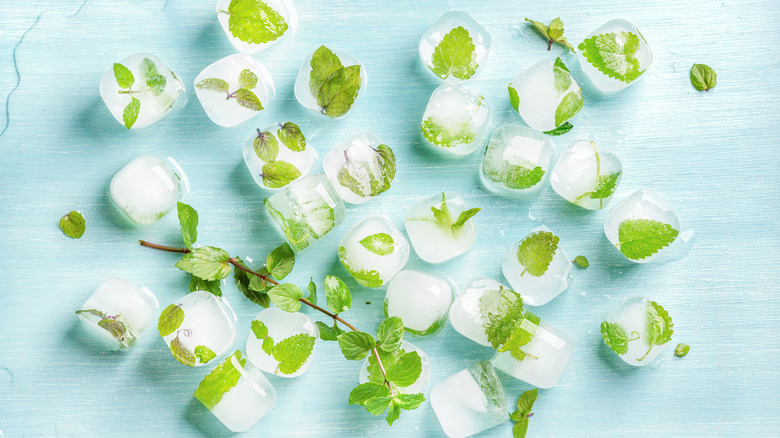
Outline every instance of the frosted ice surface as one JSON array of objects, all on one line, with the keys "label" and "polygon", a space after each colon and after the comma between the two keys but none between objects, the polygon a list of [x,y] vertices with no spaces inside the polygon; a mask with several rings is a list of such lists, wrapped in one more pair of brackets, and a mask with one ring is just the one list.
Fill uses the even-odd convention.
[{"label": "frosted ice surface", "polygon": [[518,199],[528,199],[536,196],[541,192],[549,170],[553,152],[552,143],[547,135],[518,124],[505,124],[498,128],[492,135],[485,152],[480,174],[483,184],[490,190],[497,194]]},{"label": "frosted ice surface", "polygon": [[421,129],[425,141],[436,151],[460,156],[470,154],[482,145],[491,122],[491,115],[486,99],[469,88],[445,84],[437,88],[432,94],[422,118]]},{"label": "frosted ice surface", "polygon": [[[137,224],[146,225],[156,222],[176,207],[177,203],[188,188],[186,177],[178,166],[174,172],[163,160],[153,156],[143,155],[132,160],[115,174],[110,183],[110,196],[116,206],[133,222]],[[185,183],[184,191],[181,183],[183,178]]]},{"label": "frosted ice surface", "polygon": [[602,209],[609,203],[622,177],[623,169],[620,159],[611,151],[600,148],[595,142],[587,140],[579,140],[570,144],[562,153],[550,175],[551,186],[561,197],[574,204],[590,210]]},{"label": "frosted ice surface", "polygon": [[385,216],[369,216],[356,224],[343,236],[339,243],[338,253],[339,259],[349,273],[362,285],[368,287],[379,287],[385,284],[395,276],[407,263],[410,251],[408,242],[400,231]]},{"label": "frosted ice surface", "polygon": [[440,277],[428,273],[412,270],[402,270],[389,283],[384,302],[384,312],[386,317],[398,316],[402,319],[405,331],[420,336],[432,336],[440,332],[446,324],[450,307],[453,299],[453,291],[449,284]]}]

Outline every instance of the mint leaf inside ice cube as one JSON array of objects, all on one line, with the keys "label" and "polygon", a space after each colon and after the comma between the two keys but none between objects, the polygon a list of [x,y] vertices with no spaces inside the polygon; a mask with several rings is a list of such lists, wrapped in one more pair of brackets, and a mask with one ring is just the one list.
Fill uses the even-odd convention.
[{"label": "mint leaf inside ice cube", "polygon": [[517,260],[524,269],[521,276],[526,273],[539,278],[545,274],[550,264],[557,249],[559,238],[552,233],[547,231],[538,231],[527,236],[521,241],[517,251]]},{"label": "mint leaf inside ice cube", "polygon": [[660,250],[672,243],[678,235],[678,231],[668,224],[659,221],[647,219],[627,219],[620,223],[618,227],[618,238],[619,242],[617,245],[621,253],[631,260],[640,260],[651,256]]},{"label": "mint leaf inside ice cube", "polygon": [[640,69],[639,61],[636,56],[640,46],[639,37],[633,32],[625,32],[599,34],[585,40],[578,46],[587,61],[605,75],[629,84],[645,72]]},{"label": "mint leaf inside ice cube", "polygon": [[475,72],[478,66],[474,60],[476,58],[475,47],[467,29],[461,26],[457,26],[447,33],[444,36],[434,50],[431,61],[433,65],[428,67],[441,79],[446,79],[451,75],[456,78],[463,80],[470,78]]},{"label": "mint leaf inside ice cube", "polygon": [[228,29],[233,36],[244,42],[252,44],[260,44],[274,41],[283,35],[288,30],[288,25],[281,14],[261,0],[231,0],[227,11],[219,11],[229,14]]}]

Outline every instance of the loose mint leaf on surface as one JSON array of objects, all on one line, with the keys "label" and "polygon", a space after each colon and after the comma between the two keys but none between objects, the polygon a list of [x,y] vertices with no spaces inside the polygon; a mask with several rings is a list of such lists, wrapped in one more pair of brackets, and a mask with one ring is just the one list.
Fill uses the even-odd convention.
[{"label": "loose mint leaf on surface", "polygon": [[574,258],[573,262],[578,266],[581,268],[585,268],[589,267],[589,263],[587,258],[583,255],[579,255]]},{"label": "loose mint leaf on surface", "polygon": [[693,87],[699,91],[708,91],[717,85],[717,74],[712,68],[704,64],[693,64],[690,73],[690,80]]},{"label": "loose mint leaf on surface", "polygon": [[512,88],[512,83],[510,83],[508,87],[508,91],[510,100],[510,103],[512,107],[515,111],[519,112],[519,96],[517,92],[513,86]]},{"label": "loose mint leaf on surface", "polygon": [[613,194],[620,176],[622,172],[613,173],[599,176],[596,186],[590,196],[591,199],[604,199],[609,198]]},{"label": "loose mint leaf on surface", "polygon": [[199,291],[204,291],[209,292],[215,295],[220,297],[222,296],[221,287],[221,280],[216,280],[210,281],[204,280],[194,275],[190,275],[190,292]]},{"label": "loose mint leaf on surface", "polygon": [[266,162],[272,162],[276,159],[279,149],[278,141],[271,132],[262,132],[258,129],[258,135],[253,142],[254,151],[259,158]]},{"label": "loose mint leaf on surface", "polygon": [[127,67],[123,65],[118,63],[113,63],[113,70],[115,78],[119,87],[128,91],[134,83],[135,79],[131,71]]},{"label": "loose mint leaf on surface", "polygon": [[265,186],[271,188],[280,188],[285,186],[301,176],[301,172],[291,163],[279,160],[277,161],[266,162],[263,166],[261,175]]},{"label": "loose mint leaf on surface", "polygon": [[229,84],[224,80],[217,78],[207,78],[194,85],[200,89],[216,91],[221,91],[227,93],[229,92]]},{"label": "loose mint leaf on surface", "polygon": [[317,104],[321,107],[324,114],[332,118],[341,116],[349,110],[357,97],[361,84],[361,65],[352,65],[354,66],[344,67],[339,69],[325,79],[316,96]]},{"label": "loose mint leaf on surface", "polygon": [[225,394],[237,384],[241,374],[235,366],[236,363],[243,368],[246,363],[246,359],[242,358],[242,353],[237,350],[234,354],[230,356],[207,375],[200,383],[193,396],[210,410],[216,406]]},{"label": "loose mint leaf on surface", "polygon": [[197,228],[199,219],[197,211],[192,207],[187,204],[181,202],[177,202],[177,209],[181,232],[185,246],[189,249],[193,249],[193,245],[197,239]]},{"label": "loose mint leaf on surface", "polygon": [[552,130],[548,131],[544,131],[543,133],[548,135],[555,136],[562,135],[570,131],[573,127],[573,125],[569,122],[565,122],[556,128]]},{"label": "loose mint leaf on surface", "polygon": [[299,370],[307,360],[312,353],[316,338],[304,333],[300,333],[284,339],[275,345],[273,351],[273,358],[279,362],[278,369],[282,374],[292,374]]},{"label": "loose mint leaf on surface", "polygon": [[415,383],[419,377],[422,369],[421,358],[417,352],[412,351],[404,354],[400,359],[387,370],[387,380],[400,387],[407,387]]},{"label": "loose mint leaf on surface", "polygon": [[390,396],[389,388],[385,385],[371,382],[367,382],[359,385],[350,392],[349,399],[349,405],[357,404],[362,405],[366,402],[365,401],[371,398],[378,397],[382,398]]},{"label": "loose mint leaf on surface", "polygon": [[467,29],[461,26],[454,28],[444,36],[433,52],[432,57],[432,66],[429,66],[434,73],[442,79],[446,79],[451,75],[456,78],[463,80],[470,78],[476,72],[477,64],[473,61],[476,58],[475,47]]},{"label": "loose mint leaf on surface", "polygon": [[123,341],[127,330],[125,324],[112,318],[105,318],[98,321],[98,326],[109,332],[111,335],[119,341]]},{"label": "loose mint leaf on surface", "polygon": [[[237,287],[246,297],[257,304],[267,308],[270,304],[270,299],[266,292],[266,287],[262,282],[261,278],[253,275],[250,278],[250,274],[240,269],[234,269],[234,280]],[[237,263],[245,267],[247,267],[245,263],[238,257],[236,259]],[[263,268],[258,271],[261,274],[267,274],[267,270]]]},{"label": "loose mint leaf on surface", "polygon": [[404,330],[402,319],[400,317],[394,316],[387,319],[380,324],[377,331],[377,339],[379,343],[379,348],[384,352],[389,353],[398,350],[403,342]]},{"label": "loose mint leaf on surface", "polygon": [[523,302],[521,296],[515,292],[504,287],[500,287],[498,291],[489,291],[480,299],[479,306],[486,335],[493,348],[497,349],[508,340],[517,326],[523,319]]},{"label": "loose mint leaf on surface", "polygon": [[281,14],[261,0],[231,0],[227,11],[229,15],[228,26],[230,33],[241,41],[252,44],[261,44],[274,41],[283,35],[287,30],[288,26]]},{"label": "loose mint leaf on surface", "polygon": [[298,125],[292,122],[286,122],[278,129],[277,134],[281,142],[289,149],[295,152],[300,152],[305,150],[307,144],[303,133]]},{"label": "loose mint leaf on surface", "polygon": [[324,282],[327,306],[332,312],[337,314],[350,309],[352,304],[351,292],[345,283],[338,277],[329,275],[325,277]]},{"label": "loose mint leaf on surface", "polygon": [[250,69],[245,69],[240,72],[239,77],[238,83],[240,88],[251,89],[255,87],[258,81],[257,77]]},{"label": "loose mint leaf on surface", "polygon": [[375,254],[382,256],[390,254],[394,251],[394,242],[391,235],[384,233],[377,233],[365,237],[358,242],[369,251]]},{"label": "loose mint leaf on surface", "polygon": [[176,331],[181,325],[184,319],[185,315],[184,311],[177,304],[172,304],[163,310],[158,320],[158,330],[161,337],[164,337],[169,335]]},{"label": "loose mint leaf on surface", "polygon": [[247,108],[254,111],[260,111],[264,109],[262,104],[258,97],[251,91],[245,88],[240,88],[233,93],[238,104],[243,107]]},{"label": "loose mint leaf on surface", "polygon": [[219,280],[226,277],[230,274],[231,268],[229,261],[230,257],[228,253],[221,249],[209,246],[205,246],[194,250],[186,254],[176,263],[176,267],[200,278],[208,281]]},{"label": "loose mint leaf on surface", "polygon": [[667,311],[660,305],[653,301],[647,301],[646,307],[647,321],[647,329],[648,335],[646,340],[649,345],[662,345],[670,341],[673,333],[673,322]]},{"label": "loose mint leaf on surface", "polygon": [[262,339],[268,336],[269,331],[266,325],[262,321],[256,320],[251,321],[251,331],[253,332],[257,339]]},{"label": "loose mint leaf on surface", "polygon": [[329,326],[317,320],[316,324],[319,330],[320,339],[327,341],[337,341],[340,334],[345,333],[342,329],[338,327],[335,320],[333,326]]},{"label": "loose mint leaf on surface", "polygon": [[184,365],[194,367],[197,362],[197,357],[180,341],[178,337],[171,339],[170,346],[170,350],[175,359]]},{"label": "loose mint leaf on surface", "polygon": [[453,233],[457,232],[459,229],[463,227],[467,221],[476,215],[482,208],[472,208],[461,212],[459,216],[455,222],[451,225],[451,229]]},{"label": "loose mint leaf on surface", "polygon": [[639,338],[639,334],[633,331],[631,339],[628,334],[622,326],[616,323],[604,321],[601,325],[601,334],[606,344],[611,350],[620,355],[626,354],[628,350],[628,342]]},{"label": "loose mint leaf on surface", "polygon": [[531,275],[539,277],[545,274],[552,260],[557,249],[559,238],[552,233],[547,231],[538,231],[524,238],[520,243],[517,253],[517,260],[524,269],[521,276],[527,272]]},{"label": "loose mint leaf on surface", "polygon": [[527,391],[520,395],[517,402],[517,410],[525,417],[532,413],[533,406],[537,398],[538,394],[537,388]]},{"label": "loose mint leaf on surface", "polygon": [[620,223],[618,227],[618,249],[628,258],[634,260],[640,260],[651,256],[660,250],[672,243],[678,235],[678,231],[668,224],[650,219],[627,219]]},{"label": "loose mint leaf on surface", "polygon": [[584,103],[581,92],[573,91],[566,94],[558,106],[555,113],[555,122],[556,126],[559,126],[576,115],[581,109]]},{"label": "loose mint leaf on surface", "polygon": [[360,360],[366,357],[367,353],[375,347],[375,341],[373,337],[367,333],[358,331],[348,331],[338,336],[338,342],[342,352],[346,359],[351,360]]},{"label": "loose mint leaf on surface", "polygon": [[217,356],[215,352],[206,346],[200,345],[195,347],[194,355],[199,359],[200,363],[206,364]]},{"label": "loose mint leaf on surface", "polygon": [[550,25],[546,25],[541,22],[525,18],[525,21],[530,22],[537,30],[548,42],[548,51],[549,51],[553,43],[558,43],[575,53],[574,47],[569,44],[565,37],[563,37],[564,31],[564,26],[559,17],[552,21]]},{"label": "loose mint leaf on surface", "polygon": [[72,211],[61,217],[59,224],[60,228],[65,235],[71,238],[77,239],[83,236],[85,229],[85,220],[82,214],[77,211]]},{"label": "loose mint leaf on surface", "polygon": [[476,133],[472,131],[469,123],[465,123],[458,132],[453,134],[443,127],[434,122],[430,117],[422,122],[421,129],[424,137],[430,142],[436,145],[447,148],[455,147],[460,144],[470,143],[476,139]]},{"label": "loose mint leaf on surface", "polygon": [[141,65],[141,68],[146,78],[146,83],[154,96],[159,96],[163,92],[167,82],[167,79],[162,75],[158,73],[156,66],[153,61],[147,58],[143,58]]},{"label": "loose mint leaf on surface", "polygon": [[310,91],[313,97],[317,97],[322,86],[326,79],[338,70],[344,67],[336,54],[323,45],[318,48],[313,54],[310,63],[311,68],[310,77]]},{"label": "loose mint leaf on surface", "polygon": [[394,400],[398,406],[402,409],[407,410],[413,410],[418,408],[425,400],[424,394],[420,393],[415,394],[398,394]]},{"label": "loose mint leaf on surface", "polygon": [[639,62],[635,55],[639,49],[639,37],[632,32],[620,32],[618,33],[609,33],[596,35],[583,41],[579,47],[587,61],[604,74],[614,79],[629,83],[638,78],[645,71],[640,69]]},{"label": "loose mint leaf on surface", "polygon": [[317,289],[316,285],[313,281],[313,278],[310,277],[310,281],[308,285],[307,286],[307,290],[309,291],[309,295],[306,299],[313,304],[317,305]]},{"label": "loose mint leaf on surface", "polygon": [[520,421],[516,422],[513,428],[513,438],[525,438],[526,436],[529,423],[529,418],[522,418]]},{"label": "loose mint leaf on surface", "polygon": [[674,356],[679,357],[683,357],[687,355],[690,350],[690,346],[686,344],[680,343],[675,348]]},{"label": "loose mint leaf on surface", "polygon": [[266,262],[266,268],[270,274],[274,276],[276,279],[281,280],[287,276],[293,269],[295,261],[295,255],[289,244],[285,242],[280,246],[271,251],[267,257]]},{"label": "loose mint leaf on surface", "polygon": [[301,306],[300,299],[303,298],[303,293],[299,287],[290,283],[285,283],[274,287],[267,292],[272,302],[279,308],[288,312],[295,312],[299,310]]},{"label": "loose mint leaf on surface", "polygon": [[123,111],[123,121],[127,129],[130,129],[135,123],[138,117],[140,109],[140,101],[136,98],[131,96],[131,100],[128,104]]},{"label": "loose mint leaf on surface", "polygon": [[503,181],[505,186],[514,189],[526,189],[534,186],[540,182],[544,176],[545,172],[539,165],[531,169],[521,166],[512,165],[507,172]]}]

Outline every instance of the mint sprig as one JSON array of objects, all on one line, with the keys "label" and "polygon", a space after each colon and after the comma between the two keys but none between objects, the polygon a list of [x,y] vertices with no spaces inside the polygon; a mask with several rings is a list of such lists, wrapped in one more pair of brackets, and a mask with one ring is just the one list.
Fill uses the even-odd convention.
[{"label": "mint sprig", "polygon": [[564,26],[559,16],[548,25],[545,25],[544,23],[526,18],[525,19],[526,22],[530,22],[534,27],[548,42],[548,50],[549,52],[553,43],[557,43],[574,52],[576,52],[573,46],[571,46],[563,35],[564,33]]},{"label": "mint sprig", "polygon": [[133,95],[150,92],[154,96],[158,96],[162,94],[166,85],[167,81],[166,77],[158,73],[157,68],[154,62],[148,58],[144,58],[141,63],[140,67],[146,83],[147,88],[142,90],[131,90],[135,82],[135,78],[131,71],[125,66],[119,63],[113,63],[113,71],[116,82],[120,89],[117,94],[125,94],[130,95],[131,99],[123,111],[123,122],[128,130],[136,123],[140,110],[141,101]]},{"label": "mint sprig", "polygon": [[377,196],[390,188],[396,173],[396,162],[394,154],[391,148],[384,144],[380,144],[375,148],[371,147],[375,154],[369,161],[357,160],[350,157],[349,150],[345,151],[345,162],[337,173],[337,182],[352,192],[361,197]]},{"label": "mint sprig", "polygon": [[61,217],[59,223],[60,228],[65,235],[71,238],[78,239],[82,237],[85,231],[85,219],[81,213],[74,210]]},{"label": "mint sprig", "polygon": [[262,346],[263,351],[278,362],[275,373],[280,373],[288,375],[295,373],[305,364],[313,351],[316,339],[306,333],[299,333],[283,339],[277,343],[268,335],[269,331],[266,325],[261,321],[257,320],[253,320],[251,324],[251,329],[256,338],[263,341]]},{"label": "mint sprig", "polygon": [[288,30],[288,25],[281,14],[261,0],[232,0],[229,5],[227,11],[222,10],[217,12],[229,15],[228,26],[229,32],[236,38],[250,44],[262,44],[277,40]]},{"label": "mint sprig", "polygon": [[257,85],[258,79],[255,73],[248,69],[244,69],[239,73],[238,82],[240,87],[231,93],[229,90],[229,86],[228,82],[220,78],[207,78],[202,80],[195,84],[195,87],[200,89],[218,92],[226,94],[226,100],[234,99],[238,105],[257,112],[262,111],[264,108],[262,103],[258,97],[252,90]]},{"label": "mint sprig", "polygon": [[475,61],[476,55],[474,43],[467,29],[461,26],[457,26],[452,29],[445,35],[434,50],[431,61],[433,65],[428,67],[441,79],[447,79],[450,75],[461,80],[469,79],[475,72],[478,66]]}]

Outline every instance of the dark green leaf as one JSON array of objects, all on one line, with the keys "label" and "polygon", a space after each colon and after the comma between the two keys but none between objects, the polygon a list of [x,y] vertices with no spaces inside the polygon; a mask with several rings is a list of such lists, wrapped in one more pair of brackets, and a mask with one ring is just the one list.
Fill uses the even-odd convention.
[{"label": "dark green leaf", "polygon": [[196,249],[186,254],[176,263],[176,267],[208,281],[219,280],[226,277],[230,274],[231,268],[229,261],[229,255],[225,250],[209,246]]},{"label": "dark green leaf", "polygon": [[[266,293],[266,288],[260,280],[260,277],[248,274],[248,273],[240,269],[234,269],[234,280],[237,287],[246,297],[257,304],[267,308],[270,304],[270,299]],[[245,263],[239,258],[235,258],[240,265],[247,267]],[[266,274],[267,272],[265,268],[263,268],[258,272],[261,274]]]},{"label": "dark green leaf", "polygon": [[295,312],[299,310],[301,306],[301,302],[299,301],[303,296],[301,289],[296,285],[289,283],[285,283],[274,287],[267,292],[272,302],[279,308],[288,312]]},{"label": "dark green leaf", "polygon": [[185,246],[189,249],[193,249],[193,245],[197,239],[197,228],[199,219],[198,214],[194,208],[187,204],[181,202],[177,202],[177,211],[183,239]]},{"label": "dark green leaf", "polygon": [[184,312],[181,307],[175,304],[171,304],[167,308],[163,310],[158,320],[158,330],[161,337],[164,337],[169,335],[176,331],[181,325],[185,316]]},{"label": "dark green leaf", "polygon": [[289,244],[285,242],[280,246],[276,248],[267,256],[266,263],[266,268],[270,274],[274,276],[276,279],[281,280],[287,276],[292,271],[295,261],[295,255]]},{"label": "dark green leaf", "polygon": [[63,233],[68,237],[77,239],[83,236],[85,229],[85,218],[77,211],[72,211],[60,218],[59,225]]},{"label": "dark green leaf", "polygon": [[351,360],[360,360],[366,357],[367,353],[375,347],[375,341],[373,337],[365,332],[355,331],[348,331],[338,336],[338,341],[342,352],[346,359]]},{"label": "dark green leaf", "polygon": [[388,255],[392,253],[394,249],[394,242],[391,235],[384,233],[377,233],[365,237],[358,242],[369,251],[375,254],[382,256]]},{"label": "dark green leaf", "polygon": [[335,321],[332,327],[325,324],[317,320],[316,324],[318,328],[319,332],[320,338],[325,341],[337,341],[339,335],[345,332],[339,327]]}]

